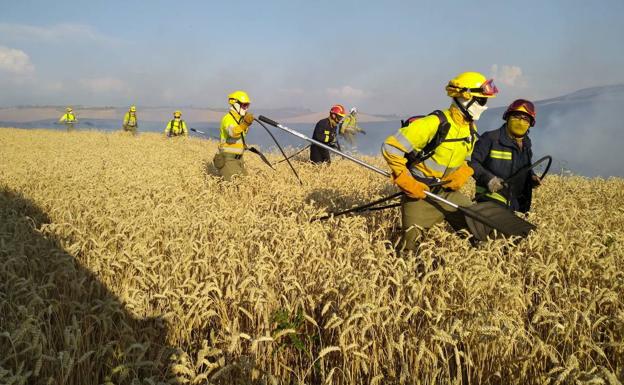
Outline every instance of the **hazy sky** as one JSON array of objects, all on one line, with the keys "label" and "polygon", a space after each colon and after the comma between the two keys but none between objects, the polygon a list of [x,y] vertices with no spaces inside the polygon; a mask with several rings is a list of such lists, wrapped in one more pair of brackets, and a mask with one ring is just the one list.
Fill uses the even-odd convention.
[{"label": "hazy sky", "polygon": [[517,97],[540,98],[552,97],[590,86],[624,83],[624,22],[624,1],[398,1],[152,1],[21,1],[0,0],[0,106],[41,104],[124,105],[186,105],[224,107],[227,93],[238,88],[249,91],[254,105],[265,108],[300,107],[322,110],[337,101],[367,112],[409,114],[448,105],[443,87],[449,78],[462,71],[473,70],[495,77],[501,93],[494,106],[504,104]]}]

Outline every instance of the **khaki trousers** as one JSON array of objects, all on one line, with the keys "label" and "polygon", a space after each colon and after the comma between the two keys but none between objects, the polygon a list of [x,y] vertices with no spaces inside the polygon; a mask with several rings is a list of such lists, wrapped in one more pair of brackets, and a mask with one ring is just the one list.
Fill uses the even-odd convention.
[{"label": "khaki trousers", "polygon": [[[422,200],[409,198],[404,196],[401,207],[402,215],[402,229],[403,233],[399,246],[399,250],[416,250],[421,239],[423,231],[446,219],[456,231],[467,227],[464,215],[459,211],[452,207],[429,198]],[[471,201],[468,197],[457,191],[433,191],[438,195],[460,206],[466,207],[472,205]]]},{"label": "khaki trousers", "polygon": [[247,175],[242,157],[238,158],[235,154],[233,154],[222,152],[218,152],[215,156],[213,162],[219,173],[226,181],[230,181],[234,175]]}]

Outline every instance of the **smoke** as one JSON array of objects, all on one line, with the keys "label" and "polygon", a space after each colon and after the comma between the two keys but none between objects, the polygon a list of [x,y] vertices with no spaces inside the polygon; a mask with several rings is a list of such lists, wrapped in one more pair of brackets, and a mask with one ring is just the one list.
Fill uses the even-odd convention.
[{"label": "smoke", "polygon": [[[537,102],[537,123],[530,133],[532,139],[534,156],[538,158],[547,154],[552,156],[556,165],[569,169],[572,173],[587,176],[624,176],[624,152],[621,147],[624,142],[624,123],[619,112],[624,104],[624,84],[590,88],[557,98]],[[503,123],[501,118],[505,108],[490,109],[479,123],[480,132],[497,128]]]}]

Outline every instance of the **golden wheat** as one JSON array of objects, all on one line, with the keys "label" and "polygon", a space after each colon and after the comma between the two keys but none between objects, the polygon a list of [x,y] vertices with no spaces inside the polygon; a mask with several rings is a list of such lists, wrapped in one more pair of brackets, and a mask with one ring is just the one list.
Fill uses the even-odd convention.
[{"label": "golden wheat", "polygon": [[[250,176],[229,183],[218,180],[210,163],[217,144],[197,139],[167,140],[153,133],[132,137],[120,134],[4,129],[0,141],[0,383],[95,384],[163,383],[286,384],[583,383],[618,384],[624,373],[624,180],[549,176],[536,193],[534,208],[528,217],[539,229],[522,242],[501,239],[473,247],[465,236],[451,233],[446,225],[433,227],[417,253],[398,256],[392,247],[400,232],[398,209],[316,222],[310,220],[335,208],[346,208],[388,195],[395,189],[380,177],[342,159],[320,166],[295,161],[304,184],[300,187],[284,163],[273,172],[251,154],[245,156]],[[367,161],[383,168],[381,158],[365,157]]]}]

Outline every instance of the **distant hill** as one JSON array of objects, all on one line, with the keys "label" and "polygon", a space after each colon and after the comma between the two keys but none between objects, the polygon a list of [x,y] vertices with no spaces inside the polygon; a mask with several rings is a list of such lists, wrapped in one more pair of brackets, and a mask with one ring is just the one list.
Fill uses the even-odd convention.
[{"label": "distant hill", "polygon": [[[178,109],[182,111],[184,119],[190,122],[203,122],[212,123],[221,121],[226,109],[222,108],[170,107],[144,107],[138,106],[138,114],[140,121],[155,122],[167,122],[171,117],[173,112]],[[0,122],[25,123],[58,119],[65,111],[65,106],[20,106],[18,107],[0,108]],[[288,123],[315,123],[320,119],[327,116],[327,112],[315,112],[309,109],[293,107],[289,108],[266,109],[252,110],[255,115],[263,114]],[[127,111],[127,107],[86,107],[75,106],[74,111],[81,119],[100,120],[121,120]],[[360,121],[367,122],[375,122],[389,120],[384,116],[361,114]]]},{"label": "distant hill", "polygon": [[[624,176],[624,150],[624,122],[619,116],[624,104],[624,85],[612,85],[583,89],[566,95],[537,101],[537,124],[531,131],[535,157],[550,153],[555,160],[553,171],[570,170],[574,173],[589,176]],[[54,123],[63,112],[65,107],[56,106],[25,107],[0,108],[0,126],[29,128],[42,127],[55,127]],[[368,133],[358,137],[356,147],[344,146],[366,154],[378,154],[380,146],[384,139],[399,128],[401,118],[391,115],[368,115],[361,112],[359,122]],[[294,108],[262,109],[252,111],[257,115],[263,114],[310,135],[316,122],[326,116],[326,112],[317,112],[301,107]],[[127,107],[75,107],[84,124],[80,128],[94,128],[106,130],[118,130]],[[205,131],[212,137],[218,137],[218,124],[226,109],[187,107],[182,109],[184,119],[194,127]],[[175,107],[139,107],[140,131],[163,131],[165,122],[170,119]],[[480,133],[500,127],[505,106],[487,110],[478,123]],[[274,144],[262,129],[253,129],[248,140],[263,147],[270,147]],[[276,136],[284,145],[299,147],[306,144],[290,135],[277,131]]]},{"label": "distant hill", "polygon": [[[621,148],[624,144],[624,120],[619,116],[624,104],[624,85],[612,85],[584,89],[559,97],[536,101],[537,117],[537,124],[531,131],[535,155],[550,154],[557,160],[558,167],[565,167],[578,174],[590,176],[624,176],[624,152]],[[479,122],[479,131],[483,132],[500,127],[505,107],[489,109]]]}]

